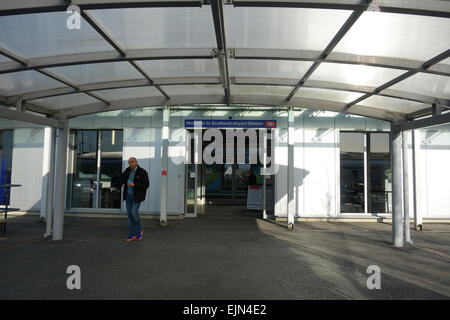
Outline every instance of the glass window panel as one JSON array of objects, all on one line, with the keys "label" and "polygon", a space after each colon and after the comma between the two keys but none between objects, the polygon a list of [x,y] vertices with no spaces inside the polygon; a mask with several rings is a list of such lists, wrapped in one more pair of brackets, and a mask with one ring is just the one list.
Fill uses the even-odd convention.
[{"label": "glass window panel", "polygon": [[174,95],[224,95],[224,90],[221,86],[217,85],[171,85],[169,86],[163,86],[161,87],[169,96]]},{"label": "glass window panel", "polygon": [[340,102],[347,103],[353,101],[363,95],[362,93],[351,92],[347,91],[332,90],[315,88],[301,87],[296,93],[295,97],[307,98],[327,100]]},{"label": "glass window panel", "polygon": [[371,134],[370,135],[370,152],[373,153],[389,153],[389,148],[390,144],[389,139],[389,133],[373,133]]},{"label": "glass window panel", "polygon": [[3,74],[0,75],[0,95],[7,96],[22,94],[23,93],[49,89],[56,88],[64,86],[63,84],[54,80],[35,71],[22,71],[18,72]]},{"label": "glass window panel", "polygon": [[121,208],[121,185],[122,163],[123,139],[123,130],[101,130],[101,153],[100,176],[100,184],[99,186],[101,191],[100,206],[102,208]]},{"label": "glass window panel", "polygon": [[364,178],[364,141],[365,137],[364,133],[350,132],[340,132],[340,180],[341,202],[341,213],[365,213]]},{"label": "glass window panel", "polygon": [[423,73],[418,73],[390,87],[389,89],[404,91],[419,94],[446,99],[450,99],[450,77]]},{"label": "glass window panel", "polygon": [[389,142],[389,133],[370,133],[370,145],[368,155],[368,170],[369,188],[368,192],[369,194],[368,198],[369,210],[372,213],[391,213],[392,197],[392,187],[390,163]]},{"label": "glass window panel", "polygon": [[225,21],[227,36],[227,47],[248,48],[295,49],[312,50],[318,50],[322,52],[349,16],[352,11],[336,10],[314,9],[280,8],[249,8],[225,6]]},{"label": "glass window panel", "polygon": [[231,85],[231,91],[232,95],[238,94],[245,95],[249,94],[250,95],[271,95],[286,96],[292,91],[293,87],[281,86],[277,86],[255,85]]},{"label": "glass window panel", "polygon": [[65,108],[82,105],[87,104],[96,103],[100,102],[100,101],[86,94],[82,93],[73,93],[75,94],[70,94],[52,97],[34,100],[30,100],[30,102],[35,103],[39,105],[53,109],[60,108]]},{"label": "glass window panel", "polygon": [[146,86],[144,87],[125,88],[115,89],[110,89],[97,91],[93,92],[100,95],[109,101],[120,100],[124,99],[139,98],[157,96],[163,96],[155,87],[151,86]]},{"label": "glass window panel", "polygon": [[126,49],[159,48],[186,48],[193,47],[202,48],[215,47],[216,45],[213,21],[210,6],[205,6],[201,8],[153,8],[123,9],[93,10],[89,11],[110,34]]},{"label": "glass window panel", "polygon": [[334,50],[336,52],[343,52],[364,55],[391,57],[395,57],[416,60],[425,61],[447,50],[450,46],[450,20],[445,18],[430,17],[415,15],[399,14],[376,12],[364,12],[349,31],[339,43]]},{"label": "glass window panel", "polygon": [[71,205],[72,208],[93,208],[96,190],[97,174],[97,165],[98,135],[96,130],[78,130],[74,132],[74,168],[73,166]]},{"label": "glass window panel", "polygon": [[141,79],[145,78],[129,63],[127,62],[115,62],[111,63],[106,63],[90,64],[69,66],[50,68],[49,70],[66,79],[77,84],[84,84],[98,82],[113,81],[118,80]]},{"label": "glass window panel", "polygon": [[310,79],[313,80],[328,81],[355,85],[370,86],[377,87],[391,80],[405,72],[406,71],[386,68],[375,67],[360,65],[341,64],[333,63],[321,63],[314,73],[311,75]]},{"label": "glass window panel", "polygon": [[[0,184],[2,185],[11,183],[12,162],[13,142],[13,130],[1,130],[0,133]],[[10,189],[6,188],[0,188],[0,204],[3,205],[9,204],[10,196]]]},{"label": "glass window panel", "polygon": [[156,60],[140,61],[140,63],[149,73],[154,78],[179,77],[189,77],[193,76],[204,77],[219,77],[219,73],[218,64],[216,59],[173,59],[169,60]]},{"label": "glass window panel", "polygon": [[0,30],[8,30],[0,33],[0,46],[5,48],[26,59],[47,56],[73,54],[87,52],[108,51],[115,50],[85,21],[81,19],[81,29],[77,29],[71,30],[67,28],[66,21],[69,16],[66,12],[53,12],[49,13],[44,13],[4,16],[0,18]]},{"label": "glass window panel", "polygon": [[361,101],[358,105],[372,107],[380,109],[387,110],[394,112],[406,113],[406,114],[430,107],[430,105],[425,104],[406,100],[375,95]]},{"label": "glass window panel", "polygon": [[312,62],[298,61],[268,60],[258,60],[236,59],[229,59],[230,76],[239,77],[256,77],[279,78],[300,79],[312,64]]}]

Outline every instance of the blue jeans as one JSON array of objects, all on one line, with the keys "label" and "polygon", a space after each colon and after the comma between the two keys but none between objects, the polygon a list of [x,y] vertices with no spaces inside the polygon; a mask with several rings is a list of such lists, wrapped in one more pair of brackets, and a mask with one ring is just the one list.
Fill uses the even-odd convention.
[{"label": "blue jeans", "polygon": [[133,196],[127,195],[126,202],[126,207],[128,216],[129,230],[129,235],[135,235],[142,230],[141,222],[140,220],[138,211],[140,206],[141,202],[135,202]]}]

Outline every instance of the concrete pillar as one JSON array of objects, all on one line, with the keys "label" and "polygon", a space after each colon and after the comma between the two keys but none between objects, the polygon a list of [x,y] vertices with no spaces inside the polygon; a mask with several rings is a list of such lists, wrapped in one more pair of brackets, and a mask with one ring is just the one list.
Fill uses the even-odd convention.
[{"label": "concrete pillar", "polygon": [[68,135],[68,120],[64,118],[63,123],[63,129],[58,129],[58,137],[57,152],[55,176],[54,209],[53,229],[52,240],[63,240],[64,215],[66,190],[66,169],[67,157]]},{"label": "concrete pillar", "polygon": [[293,109],[289,109],[288,114],[288,163],[287,182],[288,186],[287,190],[288,200],[287,206],[288,222],[288,229],[294,229],[294,212],[295,208],[294,201],[294,138],[295,132],[294,113]]},{"label": "concrete pillar", "polygon": [[163,110],[163,115],[162,138],[162,160],[161,193],[160,218],[160,226],[167,226],[167,204],[168,182],[168,158],[169,136],[169,125],[170,109],[166,106]]},{"label": "concrete pillar", "polygon": [[267,212],[266,203],[267,201],[266,196],[267,192],[266,183],[267,160],[267,129],[263,129],[263,139],[262,143],[263,149],[263,171],[262,169],[263,177],[263,197],[262,201],[263,203],[262,207],[263,213],[263,219],[267,221]]},{"label": "concrete pillar", "polygon": [[402,136],[399,127],[391,123],[391,157],[392,179],[392,226],[393,244],[397,247],[403,247],[403,239],[402,216],[403,206],[402,183]]},{"label": "concrete pillar", "polygon": [[409,142],[408,140],[409,132],[403,130],[402,135],[403,141],[402,145],[403,161],[403,185],[404,219],[404,238],[405,242],[412,244],[412,241],[410,235],[410,200],[409,195],[410,197],[409,186],[409,163],[408,148]]},{"label": "concrete pillar", "polygon": [[50,131],[49,152],[47,182],[46,186],[45,209],[46,229],[46,233],[44,234],[44,238],[49,237],[52,233],[53,213],[54,205],[53,201],[54,189],[55,167],[56,133],[56,129],[52,128],[51,127]]}]

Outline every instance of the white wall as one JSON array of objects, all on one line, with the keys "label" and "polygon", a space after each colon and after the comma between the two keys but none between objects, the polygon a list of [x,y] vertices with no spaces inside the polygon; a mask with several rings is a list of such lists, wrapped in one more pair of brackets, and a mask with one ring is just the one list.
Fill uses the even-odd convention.
[{"label": "white wall", "polygon": [[21,187],[12,188],[11,193],[11,206],[25,210],[39,210],[40,206],[42,191],[43,146],[44,146],[44,128],[23,128],[14,130],[13,142],[12,165],[11,184],[21,184]]},{"label": "white wall", "polygon": [[416,139],[416,174],[417,178],[416,187],[416,193],[417,209],[423,218],[433,218],[450,217],[450,125],[415,131]]}]

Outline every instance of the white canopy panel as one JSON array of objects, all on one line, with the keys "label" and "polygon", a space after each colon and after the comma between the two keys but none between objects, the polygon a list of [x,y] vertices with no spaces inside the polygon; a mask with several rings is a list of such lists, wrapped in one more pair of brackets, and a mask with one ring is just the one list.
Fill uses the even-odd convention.
[{"label": "white canopy panel", "polygon": [[346,103],[348,103],[362,96],[364,94],[360,93],[347,91],[312,88],[303,87],[298,91],[295,96],[298,97],[316,99],[335,101]]},{"label": "white canopy panel", "polygon": [[0,95],[6,96],[10,96],[19,95],[28,92],[43,90],[60,87],[63,87],[64,85],[58,82],[35,71],[25,71],[21,72],[16,72],[12,73],[4,74],[0,76]]},{"label": "white canopy panel", "polygon": [[88,23],[81,23],[81,29],[77,30],[71,30],[67,28],[66,23],[68,16],[67,12],[51,12],[49,13],[41,13],[22,15],[16,15],[0,17],[0,43],[1,47],[5,48],[26,59],[37,57],[41,57],[68,54],[90,52],[98,52],[112,50],[112,48]]},{"label": "white canopy panel", "polygon": [[158,96],[161,96],[161,93],[154,87],[148,86],[141,87],[123,88],[119,89],[101,90],[93,92],[99,95],[110,101],[126,99],[138,98]]},{"label": "white canopy panel", "polygon": [[262,48],[285,49],[308,50],[323,50],[349,16],[352,11],[334,10],[275,8],[235,8],[227,6],[225,12],[225,16],[228,46],[238,48]]},{"label": "white canopy panel", "polygon": [[82,93],[76,93],[60,96],[52,97],[40,99],[32,100],[30,102],[38,105],[48,107],[55,110],[61,109],[88,104],[99,102],[90,96]]},{"label": "white canopy panel", "polygon": [[179,77],[191,77],[195,76],[200,77],[219,77],[219,70],[217,61],[210,59],[172,59],[168,60],[151,60],[141,61],[140,63],[150,75],[154,78]]},{"label": "white canopy panel", "polygon": [[255,85],[237,85],[232,87],[232,92],[236,94],[245,95],[245,94],[252,95],[259,95],[280,96],[284,96],[288,95],[292,88],[291,87],[277,86]]},{"label": "white canopy panel", "polygon": [[96,10],[89,10],[92,15],[125,49],[160,48],[181,48],[202,47],[211,48],[215,46],[214,28],[211,11],[207,5],[202,8],[150,8],[128,9]]},{"label": "white canopy panel", "polygon": [[402,90],[400,91],[412,92],[433,97],[445,99],[450,99],[450,84],[449,77],[420,73],[417,74],[394,85],[389,89]]},{"label": "white canopy panel", "polygon": [[230,59],[229,63],[230,69],[230,75],[236,77],[259,77],[268,78],[273,77],[277,78],[300,79],[307,71],[311,66],[313,62],[299,61],[275,60],[264,60],[234,59]]},{"label": "white canopy panel", "polygon": [[320,65],[310,78],[312,80],[329,81],[354,85],[369,86],[376,87],[404,73],[404,71],[400,70],[386,68],[366,66],[364,65],[351,65],[332,63],[321,63]]},{"label": "white canopy panel", "polygon": [[379,96],[373,96],[366,99],[359,104],[366,106],[373,107],[378,109],[382,109],[394,112],[398,112],[407,114],[430,107],[430,105],[399,99],[389,97]]},{"label": "white canopy panel", "polygon": [[144,78],[136,69],[127,62],[112,62],[110,63],[106,63],[90,64],[69,66],[50,68],[48,70],[64,78],[65,79],[77,84],[84,84],[98,82],[102,82],[114,80],[123,80]]},{"label": "white canopy panel", "polygon": [[377,12],[364,12],[351,29],[334,49],[338,52],[344,52],[362,55],[368,55],[388,57],[395,57],[407,59],[425,61],[430,59],[444,51],[450,48],[450,19],[433,17]]},{"label": "white canopy panel", "polygon": [[172,95],[223,95],[223,88],[219,85],[173,85],[169,86],[162,86],[162,88],[167,94]]},{"label": "white canopy panel", "polygon": [[0,103],[14,106],[20,98],[29,111],[45,113],[49,117],[66,116],[59,111],[70,108],[70,116],[124,108],[184,104],[271,104],[280,107],[316,108],[320,110],[340,111],[390,120],[406,120],[428,114],[437,100],[444,108],[450,108],[450,1],[423,1],[292,0],[286,1],[267,0],[153,1],[108,1],[104,0],[72,1],[80,9],[80,29],[69,29],[67,23],[73,12],[66,12],[66,2],[42,0],[20,1],[0,1]]}]

